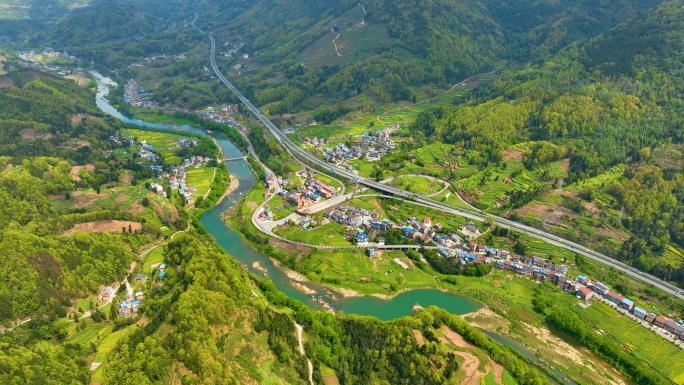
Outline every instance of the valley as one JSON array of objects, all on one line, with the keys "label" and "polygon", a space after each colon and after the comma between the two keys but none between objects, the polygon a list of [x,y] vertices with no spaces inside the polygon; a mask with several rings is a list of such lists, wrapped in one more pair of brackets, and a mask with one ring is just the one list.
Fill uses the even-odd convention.
[{"label": "valley", "polygon": [[680,164],[681,0],[639,2],[610,0],[589,4],[439,0],[426,4],[410,0],[247,2],[200,1],[56,2],[45,9],[27,0],[14,0],[0,16],[0,193],[7,205],[0,210],[0,238],[7,260],[0,272],[1,380],[8,383],[55,384],[172,383],[375,384],[398,383],[577,384],[681,384],[684,378],[682,275],[682,168]]}]

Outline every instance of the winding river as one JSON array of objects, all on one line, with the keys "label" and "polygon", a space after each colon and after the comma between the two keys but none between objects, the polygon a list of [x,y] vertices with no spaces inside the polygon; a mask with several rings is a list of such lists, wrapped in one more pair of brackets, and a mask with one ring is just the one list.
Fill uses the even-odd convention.
[{"label": "winding river", "polygon": [[[255,176],[245,159],[225,162],[227,167],[232,176],[239,180],[239,187],[213,208],[204,213],[200,219],[205,228],[226,252],[252,272],[260,276],[264,276],[263,271],[253,267],[254,262],[258,262],[260,267],[267,271],[268,276],[279,290],[315,309],[321,309],[323,302],[329,304],[336,311],[364,315],[371,315],[383,320],[389,320],[412,314],[414,304],[418,304],[424,308],[434,305],[444,309],[451,313],[460,315],[476,311],[483,305],[471,299],[433,289],[414,290],[402,293],[388,300],[368,296],[348,298],[344,298],[323,285],[311,281],[302,283],[320,294],[307,295],[290,284],[291,280],[283,269],[266,256],[258,252],[239,235],[228,227],[221,219],[220,215],[241,200],[253,188]],[[176,129],[212,137],[219,144],[225,159],[243,157],[243,152],[224,136],[214,133],[210,134],[198,128],[185,125],[179,127],[150,123],[125,117],[106,100],[110,86],[115,86],[111,79],[104,77],[96,71],[91,71],[97,80],[98,88],[96,99],[97,106],[104,112],[125,122],[147,127],[169,129]],[[541,361],[522,345],[509,338],[484,331],[492,338],[521,352],[526,356],[547,367],[563,379],[563,375]]]},{"label": "winding river", "polygon": [[[201,216],[201,223],[225,251],[255,274],[263,276],[263,272],[252,267],[255,262],[259,262],[260,267],[267,270],[268,277],[274,282],[278,289],[316,309],[320,309],[323,301],[331,305],[334,310],[364,315],[371,315],[384,320],[388,320],[411,314],[414,305],[418,304],[424,307],[435,305],[455,314],[469,313],[481,308],[481,304],[471,299],[433,289],[417,290],[402,293],[388,300],[367,296],[362,297],[344,298],[340,295],[336,295],[327,288],[315,282],[303,282],[306,286],[321,294],[313,295],[306,294],[291,285],[291,280],[282,269],[267,257],[254,249],[239,235],[230,229],[220,218],[220,214],[236,204],[246,194],[253,188],[255,177],[246,160],[226,161],[227,167],[232,176],[239,180],[239,188]],[[93,70],[92,73],[97,78],[98,88],[96,100],[97,105],[103,112],[118,118],[124,122],[154,128],[178,129],[203,135],[208,135],[217,141],[223,152],[224,158],[237,158],[245,155],[235,145],[220,134],[209,134],[198,128],[185,125],[176,127],[139,121],[125,117],[105,100],[109,90],[108,84],[115,85],[112,81]]]}]

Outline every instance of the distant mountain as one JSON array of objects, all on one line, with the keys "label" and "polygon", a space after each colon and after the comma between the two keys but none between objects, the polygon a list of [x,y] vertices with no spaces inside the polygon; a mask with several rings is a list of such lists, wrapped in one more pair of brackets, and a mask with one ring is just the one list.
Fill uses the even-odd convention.
[{"label": "distant mountain", "polygon": [[[525,172],[536,172],[555,160],[570,159],[565,185],[598,177],[615,165],[624,164],[629,166],[623,176],[587,187],[578,204],[592,205],[597,194],[604,194],[600,206],[618,213],[624,210],[624,219],[588,214],[585,220],[597,227],[615,225],[630,232],[628,241],[606,247],[601,251],[659,276],[666,276],[677,282],[684,282],[684,265],[660,257],[666,254],[669,241],[684,247],[684,219],[682,185],[684,178],[684,168],[665,165],[655,154],[670,154],[684,144],[684,118],[681,113],[684,94],[684,0],[671,0],[591,40],[574,44],[542,62],[531,64],[506,72],[490,85],[478,90],[475,98],[464,105],[441,107],[420,117],[412,128],[430,138],[456,144],[469,151],[468,160],[491,172],[511,159],[504,154],[514,145],[523,143]],[[550,229],[599,247],[580,224],[577,233]],[[500,181],[501,188],[507,191],[506,181]],[[514,202],[505,202],[507,213]]]}]

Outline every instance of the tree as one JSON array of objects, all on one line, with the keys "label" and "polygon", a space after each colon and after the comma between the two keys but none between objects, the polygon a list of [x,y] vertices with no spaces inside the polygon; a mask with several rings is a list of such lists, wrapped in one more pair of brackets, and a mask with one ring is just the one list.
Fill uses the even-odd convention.
[{"label": "tree", "polygon": [[150,202],[149,198],[145,197],[142,200],[142,204],[144,207],[148,207],[150,203]]}]

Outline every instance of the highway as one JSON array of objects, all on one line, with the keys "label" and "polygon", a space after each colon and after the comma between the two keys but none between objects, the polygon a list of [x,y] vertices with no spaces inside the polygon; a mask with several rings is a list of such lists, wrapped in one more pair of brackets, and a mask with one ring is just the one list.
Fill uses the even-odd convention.
[{"label": "highway", "polygon": [[[478,221],[484,221],[490,218],[496,225],[521,232],[528,235],[574,252],[612,267],[621,272],[678,297],[684,299],[684,291],[677,287],[649,274],[640,271],[630,266],[606,256],[591,249],[546,232],[542,230],[500,217],[481,213],[475,210],[469,210],[448,204],[420,197],[412,193],[365,178],[360,177],[359,184],[383,193],[405,198],[409,198],[418,203],[440,210],[452,213]],[[323,170],[327,170],[339,177],[350,180],[359,177],[352,172],[326,162],[301,148],[293,142],[279,129],[235,87],[228,81],[219,69],[216,63],[216,43],[214,37],[196,26],[199,15],[197,13],[191,25],[199,32],[209,37],[211,45],[210,56],[211,67],[221,82],[237,95],[240,101],[253,113],[255,117],[265,125],[283,148],[295,158],[309,165],[314,165]]]}]

